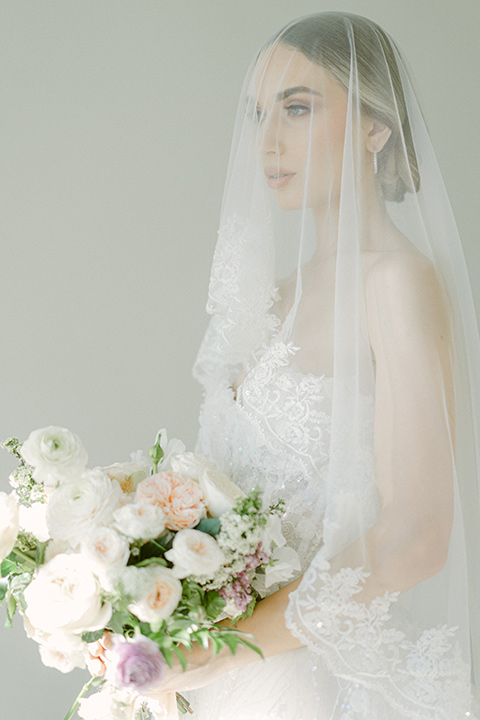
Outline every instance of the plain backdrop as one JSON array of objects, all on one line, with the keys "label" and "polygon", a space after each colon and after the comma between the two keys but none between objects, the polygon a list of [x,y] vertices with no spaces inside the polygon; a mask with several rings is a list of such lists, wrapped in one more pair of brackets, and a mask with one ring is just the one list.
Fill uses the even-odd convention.
[{"label": "plain backdrop", "polygon": [[[79,434],[89,450],[89,466],[127,460],[131,451],[150,448],[159,427],[194,447],[200,391],[191,377],[191,367],[207,321],[204,308],[237,98],[248,63],[262,42],[295,16],[326,10],[341,10],[367,15],[392,34],[407,57],[462,236],[476,302],[480,308],[479,190],[479,0],[155,0],[0,0],[0,243],[0,440],[13,435],[25,439],[31,430],[50,424],[65,426]],[[87,675],[79,671],[65,676],[41,664],[36,644],[26,639],[19,621],[13,631],[0,629],[0,718],[61,720]],[[9,491],[8,476],[15,464],[3,450],[0,454],[0,490]]]}]

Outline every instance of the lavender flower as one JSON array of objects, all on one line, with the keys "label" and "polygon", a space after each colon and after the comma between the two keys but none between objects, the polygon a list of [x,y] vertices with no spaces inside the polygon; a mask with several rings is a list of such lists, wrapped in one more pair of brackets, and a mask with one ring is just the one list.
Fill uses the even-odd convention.
[{"label": "lavender flower", "polygon": [[250,592],[248,579],[245,573],[240,573],[239,578],[231,584],[220,589],[219,593],[228,604],[233,603],[234,606],[239,615],[244,613],[249,603],[252,599],[252,596]]},{"label": "lavender flower", "polygon": [[108,679],[119,689],[132,689],[141,693],[150,690],[161,682],[165,673],[165,661],[156,643],[143,635],[136,635],[130,640],[116,634],[113,638],[113,647],[111,659],[107,672]]}]

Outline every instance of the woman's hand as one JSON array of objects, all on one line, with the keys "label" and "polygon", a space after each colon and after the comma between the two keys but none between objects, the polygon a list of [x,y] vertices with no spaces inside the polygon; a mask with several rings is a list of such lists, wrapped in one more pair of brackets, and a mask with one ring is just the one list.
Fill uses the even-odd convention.
[{"label": "woman's hand", "polygon": [[[188,668],[184,673],[179,662],[176,658],[173,667],[168,669],[164,680],[155,690],[147,694],[156,698],[156,693],[181,692],[195,689],[205,686],[223,674],[252,662],[261,661],[260,656],[248,647],[239,644],[235,655],[225,646],[217,655],[213,655],[211,648],[205,649],[196,644],[193,650],[186,653]],[[261,649],[264,657],[268,657],[302,647],[302,643],[292,635],[285,625],[285,615],[289,593],[295,590],[302,578],[298,579],[259,602],[251,618],[239,621],[234,628],[250,636],[250,640]]]},{"label": "woman's hand", "polygon": [[165,677],[161,684],[153,690],[145,693],[148,697],[156,698],[163,694],[171,692],[181,692],[197,689],[210,683],[222,674],[234,668],[231,660],[233,657],[227,647],[215,656],[210,648],[206,649],[195,643],[193,649],[185,653],[188,661],[187,668],[184,672],[177,657],[174,658],[173,668],[167,668]]}]

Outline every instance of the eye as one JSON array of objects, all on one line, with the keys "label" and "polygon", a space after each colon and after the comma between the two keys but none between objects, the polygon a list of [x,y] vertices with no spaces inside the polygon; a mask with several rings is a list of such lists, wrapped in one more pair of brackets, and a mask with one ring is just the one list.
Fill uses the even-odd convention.
[{"label": "eye", "polygon": [[265,116],[265,114],[263,110],[257,107],[256,108],[253,104],[246,107],[246,115],[249,120],[254,123],[258,124],[262,122]]},{"label": "eye", "polygon": [[310,106],[299,104],[292,104],[285,107],[288,116],[295,117],[299,117],[309,113],[311,109]]}]

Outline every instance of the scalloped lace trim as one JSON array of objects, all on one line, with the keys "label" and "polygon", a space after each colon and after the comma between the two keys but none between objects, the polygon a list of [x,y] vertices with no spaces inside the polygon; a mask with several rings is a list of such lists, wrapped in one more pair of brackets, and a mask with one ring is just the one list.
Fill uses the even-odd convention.
[{"label": "scalloped lace trim", "polygon": [[286,614],[287,628],[314,652],[320,654],[331,672],[352,683],[345,693],[338,711],[338,720],[385,720],[384,716],[377,713],[374,706],[381,707],[381,699],[402,717],[417,720],[476,720],[471,710],[470,668],[462,659],[454,627],[441,626],[418,631],[396,615],[396,623],[391,622],[399,594],[391,593],[375,598],[369,606],[355,601],[354,595],[360,592],[369,574],[361,568],[345,568],[332,576],[329,571],[329,562],[316,558],[305,575],[300,588],[290,595],[290,602]]}]

